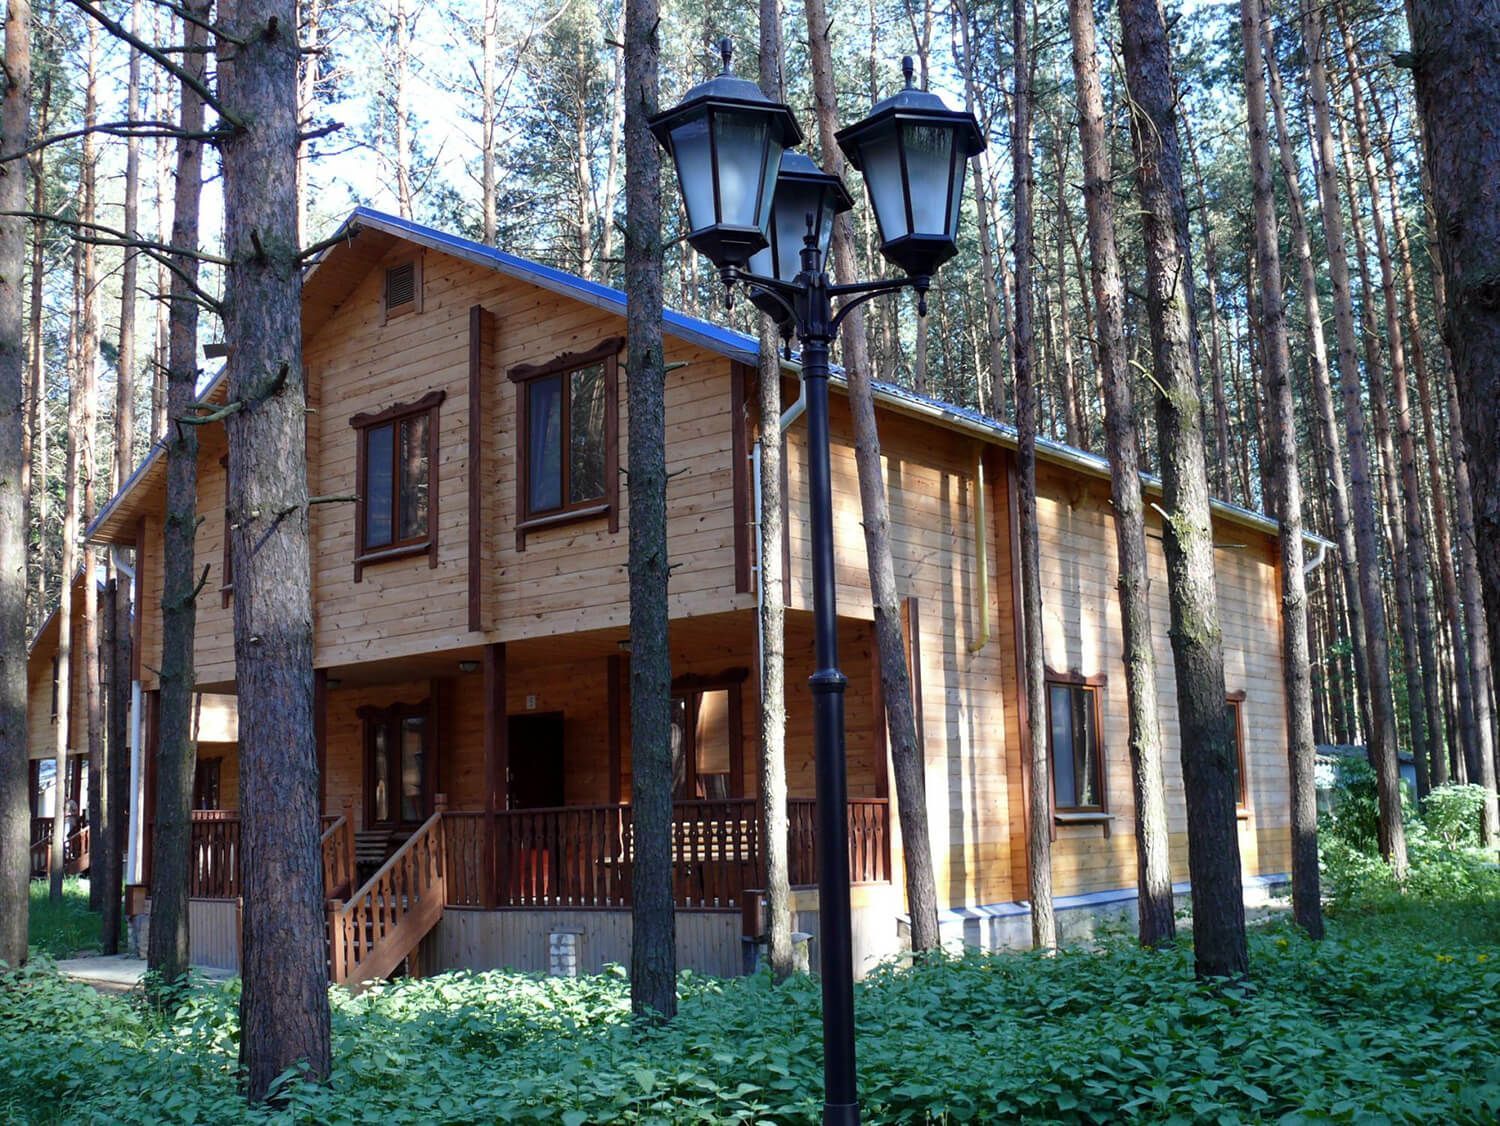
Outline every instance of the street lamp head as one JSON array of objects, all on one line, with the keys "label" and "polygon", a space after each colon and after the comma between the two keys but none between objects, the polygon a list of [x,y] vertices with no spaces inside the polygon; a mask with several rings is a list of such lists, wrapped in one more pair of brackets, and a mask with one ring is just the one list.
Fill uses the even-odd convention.
[{"label": "street lamp head", "polygon": [[905,89],[875,105],[867,117],[835,135],[848,161],[862,173],[881,234],[881,251],[886,259],[912,277],[929,277],[956,252],[957,232],[967,160],[987,146],[973,114],[949,110],[939,96],[914,88],[912,59],[903,58]]},{"label": "street lamp head", "polygon": [[800,143],[803,137],[788,106],[770,101],[754,83],[730,74],[731,49],[729,39],[721,40],[722,73],[688,91],[681,103],[649,119],[652,133],[674,161],[688,217],[688,242],[721,268],[744,266],[751,255],[765,247],[777,172],[783,151]]},{"label": "street lamp head", "polygon": [[[835,216],[853,208],[853,199],[840,178],[824,172],[805,154],[788,150],[782,154],[772,203],[767,246],[751,257],[748,266],[750,273],[792,284],[802,272],[802,255],[810,221],[820,258],[826,260]],[[789,315],[774,298],[758,293],[751,298],[759,308],[780,321]]]}]

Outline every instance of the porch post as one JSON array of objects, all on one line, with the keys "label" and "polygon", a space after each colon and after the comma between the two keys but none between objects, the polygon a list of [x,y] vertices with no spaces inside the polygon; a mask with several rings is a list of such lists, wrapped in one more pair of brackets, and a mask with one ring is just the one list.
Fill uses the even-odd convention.
[{"label": "porch post", "polygon": [[328,677],[326,668],[314,668],[314,689],[313,714],[318,776],[318,809],[320,817],[327,812],[327,683]]},{"label": "porch post", "polygon": [[499,842],[497,814],[507,803],[508,757],[508,734],[506,692],[505,644],[498,642],[484,645],[482,662],[483,674],[484,718],[483,741],[485,791],[484,856],[482,867],[482,900],[485,908],[492,909],[498,905],[500,879],[503,868],[498,854]]},{"label": "porch post", "polygon": [[606,658],[606,688],[608,720],[607,732],[609,761],[608,802],[614,806],[622,803],[622,727],[621,712],[623,701],[622,682],[622,658],[618,655],[611,655]]}]

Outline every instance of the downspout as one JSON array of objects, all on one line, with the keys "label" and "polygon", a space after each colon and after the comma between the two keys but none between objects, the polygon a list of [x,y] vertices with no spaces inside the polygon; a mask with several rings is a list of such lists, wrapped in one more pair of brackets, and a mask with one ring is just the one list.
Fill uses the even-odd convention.
[{"label": "downspout", "polygon": [[1303,569],[1304,576],[1310,574],[1321,566],[1325,559],[1328,546],[1328,542],[1320,539],[1315,541],[1317,546],[1317,552],[1311,561],[1304,562]]},{"label": "downspout", "polygon": [[[751,454],[754,501],[755,552],[754,575],[758,624],[763,610],[763,586],[762,579],[763,545],[760,533],[763,510],[763,498],[761,474],[762,441],[758,439],[754,445]],[[798,380],[798,398],[782,413],[779,434],[784,435],[789,427],[806,411],[806,391],[805,382]],[[758,656],[762,667],[764,662],[763,631],[757,627]]]},{"label": "downspout", "polygon": [[[127,850],[124,871],[124,883],[137,884],[141,882],[143,837],[142,750],[142,719],[143,695],[140,679],[131,679],[131,692],[129,734],[130,763]],[[130,581],[130,603],[132,618],[139,612],[137,596],[137,576],[133,565],[126,562],[119,546],[112,549],[113,562],[118,572]]]},{"label": "downspout", "polygon": [[975,518],[975,543],[978,601],[978,613],[980,628],[977,640],[969,644],[970,653],[978,653],[988,644],[990,636],[989,597],[989,575],[987,533],[987,505],[985,491],[984,462],[984,451],[982,445],[976,460],[975,482],[976,496],[974,508]]}]

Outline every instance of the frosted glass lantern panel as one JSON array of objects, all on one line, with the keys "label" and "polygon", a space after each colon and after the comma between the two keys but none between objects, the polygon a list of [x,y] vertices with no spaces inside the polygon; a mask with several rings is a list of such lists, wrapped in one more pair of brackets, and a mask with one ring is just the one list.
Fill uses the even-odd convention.
[{"label": "frosted glass lantern panel", "polygon": [[681,191],[687,211],[690,229],[697,230],[714,225],[716,221],[713,196],[713,171],[708,120],[705,115],[686,120],[671,130],[672,151],[677,170]]},{"label": "frosted glass lantern panel", "polygon": [[878,220],[883,241],[890,242],[910,234],[907,223],[905,193],[897,131],[885,130],[861,145],[862,172]]},{"label": "frosted glass lantern panel", "polygon": [[[764,229],[763,217],[767,216],[769,201],[781,155],[781,146],[769,143],[769,124],[759,115],[718,112],[712,116],[718,163],[720,207],[719,221],[726,225]],[[694,220],[695,229],[701,225]]]},{"label": "frosted glass lantern panel", "polygon": [[946,236],[949,232],[948,217],[951,200],[949,176],[953,153],[954,133],[948,127],[906,124],[901,127],[909,180],[914,234]]}]

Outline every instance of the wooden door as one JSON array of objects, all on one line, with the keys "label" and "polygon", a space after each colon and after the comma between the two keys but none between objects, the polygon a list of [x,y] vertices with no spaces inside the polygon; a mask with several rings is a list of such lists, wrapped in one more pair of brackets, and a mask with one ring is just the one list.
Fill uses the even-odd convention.
[{"label": "wooden door", "polygon": [[560,711],[512,716],[508,718],[510,776],[508,793],[510,809],[559,807],[565,804],[564,775],[564,716]]}]

